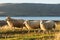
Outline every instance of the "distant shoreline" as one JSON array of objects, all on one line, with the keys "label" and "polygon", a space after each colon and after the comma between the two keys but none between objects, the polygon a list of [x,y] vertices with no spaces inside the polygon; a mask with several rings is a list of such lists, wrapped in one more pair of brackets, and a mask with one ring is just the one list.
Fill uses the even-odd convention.
[{"label": "distant shoreline", "polygon": [[[51,20],[60,21],[60,17],[28,17],[24,16],[26,17],[21,16],[17,17],[15,16],[10,18],[19,19],[30,20]],[[5,17],[0,17],[0,20],[5,20],[7,18]]]}]

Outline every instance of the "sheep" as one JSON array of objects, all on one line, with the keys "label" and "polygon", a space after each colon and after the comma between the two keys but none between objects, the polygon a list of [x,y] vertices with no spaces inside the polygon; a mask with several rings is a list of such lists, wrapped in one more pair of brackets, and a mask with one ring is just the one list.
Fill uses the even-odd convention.
[{"label": "sheep", "polygon": [[51,30],[55,29],[55,22],[51,20],[50,22],[50,20],[44,21],[45,20],[40,20],[40,26],[41,30],[45,31],[44,32],[48,31],[49,32]]},{"label": "sheep", "polygon": [[38,20],[26,20],[24,23],[26,27],[29,31],[33,29],[40,29],[40,21]]},{"label": "sheep", "polygon": [[24,26],[23,22],[24,24],[24,20],[22,19],[16,20],[18,19],[12,19],[12,18],[8,16],[7,18],[6,16],[6,21],[10,28],[11,27],[15,27],[22,28]]}]

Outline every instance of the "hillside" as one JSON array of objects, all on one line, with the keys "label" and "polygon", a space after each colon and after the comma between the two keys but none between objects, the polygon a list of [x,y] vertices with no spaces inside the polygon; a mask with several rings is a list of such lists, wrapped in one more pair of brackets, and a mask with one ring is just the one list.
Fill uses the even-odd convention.
[{"label": "hillside", "polygon": [[36,4],[32,3],[24,3],[16,4],[10,3],[6,3],[4,4],[0,4],[0,16],[60,16],[60,4],[40,4],[38,3],[39,4],[34,3]]}]

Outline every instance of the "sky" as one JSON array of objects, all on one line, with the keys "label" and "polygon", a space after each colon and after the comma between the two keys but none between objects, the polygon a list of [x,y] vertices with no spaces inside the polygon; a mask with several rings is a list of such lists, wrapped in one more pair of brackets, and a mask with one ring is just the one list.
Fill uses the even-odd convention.
[{"label": "sky", "polygon": [[41,3],[52,4],[60,4],[60,0],[0,0],[0,3]]}]

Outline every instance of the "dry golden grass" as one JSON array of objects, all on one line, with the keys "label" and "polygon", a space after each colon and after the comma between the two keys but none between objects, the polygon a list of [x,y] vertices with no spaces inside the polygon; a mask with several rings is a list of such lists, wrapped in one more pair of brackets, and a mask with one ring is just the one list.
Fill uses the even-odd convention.
[{"label": "dry golden grass", "polygon": [[[51,34],[41,34],[41,33],[34,33],[32,32],[32,33],[26,33],[26,34],[17,34],[17,33],[15,34],[13,33],[14,38],[11,38],[11,39],[10,38],[6,38],[6,40],[10,39],[9,40],[13,40],[14,39],[14,40],[19,40],[20,39],[24,40],[24,38],[29,38],[25,40],[27,40],[31,38],[33,39],[33,38],[42,38],[46,36],[47,38],[46,39],[48,39],[49,36],[55,36],[54,40],[59,40],[60,39],[60,32],[51,33]],[[9,32],[10,33],[10,32],[15,32],[16,31],[17,32],[17,31],[19,32],[23,30],[27,30],[27,28],[26,27],[23,27],[23,28],[17,28],[17,27],[9,27],[8,25],[4,25],[3,27],[0,27],[0,34],[2,32],[2,33]],[[60,23],[58,23],[56,24],[56,30],[60,30]],[[12,35],[9,34],[11,37]],[[1,40],[4,40],[4,39],[1,39]],[[15,38],[15,39],[14,38]],[[45,38],[44,38],[45,39]],[[52,39],[52,38],[51,38]],[[40,40],[40,39],[39,39]]]},{"label": "dry golden grass", "polygon": [[53,40],[60,40],[60,31],[59,33],[55,33],[55,39]]},{"label": "dry golden grass", "polygon": [[54,40],[60,40],[60,26],[60,22],[59,22],[57,23],[56,24],[56,30],[59,30],[59,31],[55,32],[55,36]]},{"label": "dry golden grass", "polygon": [[12,30],[13,32],[14,27],[10,27],[7,25],[2,26],[4,27],[0,27],[0,31],[6,32],[7,31]]}]

